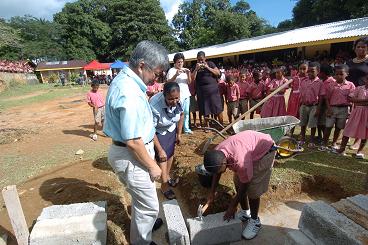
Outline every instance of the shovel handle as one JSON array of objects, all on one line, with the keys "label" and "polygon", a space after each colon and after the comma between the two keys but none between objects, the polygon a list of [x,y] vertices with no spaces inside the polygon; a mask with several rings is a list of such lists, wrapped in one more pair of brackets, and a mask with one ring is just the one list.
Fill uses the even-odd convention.
[{"label": "shovel handle", "polygon": [[[246,112],[239,116],[236,120],[220,131],[220,134],[222,134],[230,128],[236,123],[244,118],[252,112],[254,111],[265,102],[273,96],[282,90],[286,88],[291,84],[293,80],[289,80],[289,81],[285,83],[272,92],[267,96],[251,108]],[[218,135],[217,133],[212,139],[215,139]]]}]

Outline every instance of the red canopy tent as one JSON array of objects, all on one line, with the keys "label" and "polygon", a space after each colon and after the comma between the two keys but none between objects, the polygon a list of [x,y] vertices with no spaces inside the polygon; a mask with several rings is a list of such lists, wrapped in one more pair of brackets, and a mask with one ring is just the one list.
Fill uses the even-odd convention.
[{"label": "red canopy tent", "polygon": [[85,70],[109,70],[112,63],[101,63],[96,60],[94,60],[92,61],[82,68]]}]

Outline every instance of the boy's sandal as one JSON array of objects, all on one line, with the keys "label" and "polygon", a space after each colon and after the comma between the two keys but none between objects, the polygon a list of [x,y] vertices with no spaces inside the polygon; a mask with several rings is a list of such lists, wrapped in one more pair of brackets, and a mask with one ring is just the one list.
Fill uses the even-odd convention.
[{"label": "boy's sandal", "polygon": [[308,148],[315,148],[316,146],[317,145],[313,143],[309,143],[308,146]]},{"label": "boy's sandal", "polygon": [[176,199],[175,192],[174,194],[173,190],[170,189],[164,192],[162,190],[162,194],[166,197],[165,198],[169,200]]},{"label": "boy's sandal", "polygon": [[177,186],[179,182],[179,178],[175,178],[175,179],[170,178],[168,181],[168,185],[172,187],[176,187]]},{"label": "boy's sandal", "polygon": [[357,153],[355,156],[356,159],[364,159],[364,154],[362,153]]}]

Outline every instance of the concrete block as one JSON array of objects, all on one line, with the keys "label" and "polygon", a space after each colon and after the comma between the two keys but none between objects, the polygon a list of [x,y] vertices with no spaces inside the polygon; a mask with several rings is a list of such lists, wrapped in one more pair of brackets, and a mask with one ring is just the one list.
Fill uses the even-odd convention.
[{"label": "concrete block", "polygon": [[315,245],[306,235],[299,230],[294,230],[287,233],[286,236],[284,245]]},{"label": "concrete block", "polygon": [[348,197],[347,200],[351,202],[361,208],[366,212],[368,213],[368,195],[364,195],[360,194],[352,197]]},{"label": "concrete block", "polygon": [[191,241],[193,245],[210,244],[217,244],[233,242],[238,241],[242,239],[242,222],[238,219],[233,219],[228,222],[223,220],[224,212],[215,214],[204,216],[202,222],[197,218],[191,219],[187,219]]},{"label": "concrete block", "polygon": [[337,211],[343,214],[348,218],[357,224],[358,224],[367,230],[368,230],[368,212],[364,211],[363,209],[349,201],[345,199],[343,199],[338,202],[331,204]]},{"label": "concrete block", "polygon": [[106,210],[106,203],[105,201],[102,201],[98,202],[78,203],[66,205],[54,205],[43,209],[41,214],[38,218],[37,221],[48,219],[53,219],[57,218],[61,219],[66,218],[80,216],[95,214],[101,212],[105,212]]},{"label": "concrete block", "polygon": [[105,245],[107,236],[107,227],[106,223],[108,214],[100,212],[100,213],[81,216],[58,219],[46,219],[38,221],[33,228],[30,237],[30,245],[66,245],[64,244],[73,245]]},{"label": "concrete block", "polygon": [[190,239],[188,231],[179,205],[176,199],[168,201],[164,202],[163,203],[163,209],[165,216],[168,229],[169,244],[184,245],[190,245]]},{"label": "concrete block", "polygon": [[310,238],[314,243],[319,244],[344,245],[348,244],[351,245],[365,244],[368,239],[368,231],[353,222],[344,215],[338,212],[332,207],[322,201],[318,201],[311,203],[304,206],[299,222],[299,229]]},{"label": "concrete block", "polygon": [[8,235],[5,233],[0,233],[0,245],[7,245],[7,241]]}]

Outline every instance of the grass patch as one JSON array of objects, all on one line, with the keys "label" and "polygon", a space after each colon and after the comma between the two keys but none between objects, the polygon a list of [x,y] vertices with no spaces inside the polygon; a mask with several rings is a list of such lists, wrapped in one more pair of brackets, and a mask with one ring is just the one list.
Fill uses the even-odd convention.
[{"label": "grass patch", "polygon": [[[64,97],[72,96],[81,93],[86,93],[89,89],[89,87],[54,87],[54,85],[46,84],[40,84],[36,85],[26,85],[17,87],[13,89],[7,90],[0,94],[0,112],[13,107],[25,105],[52,100],[57,98]],[[21,96],[42,91],[45,93],[40,94],[30,97],[19,99],[14,99],[16,100],[11,99],[12,97]]]}]

